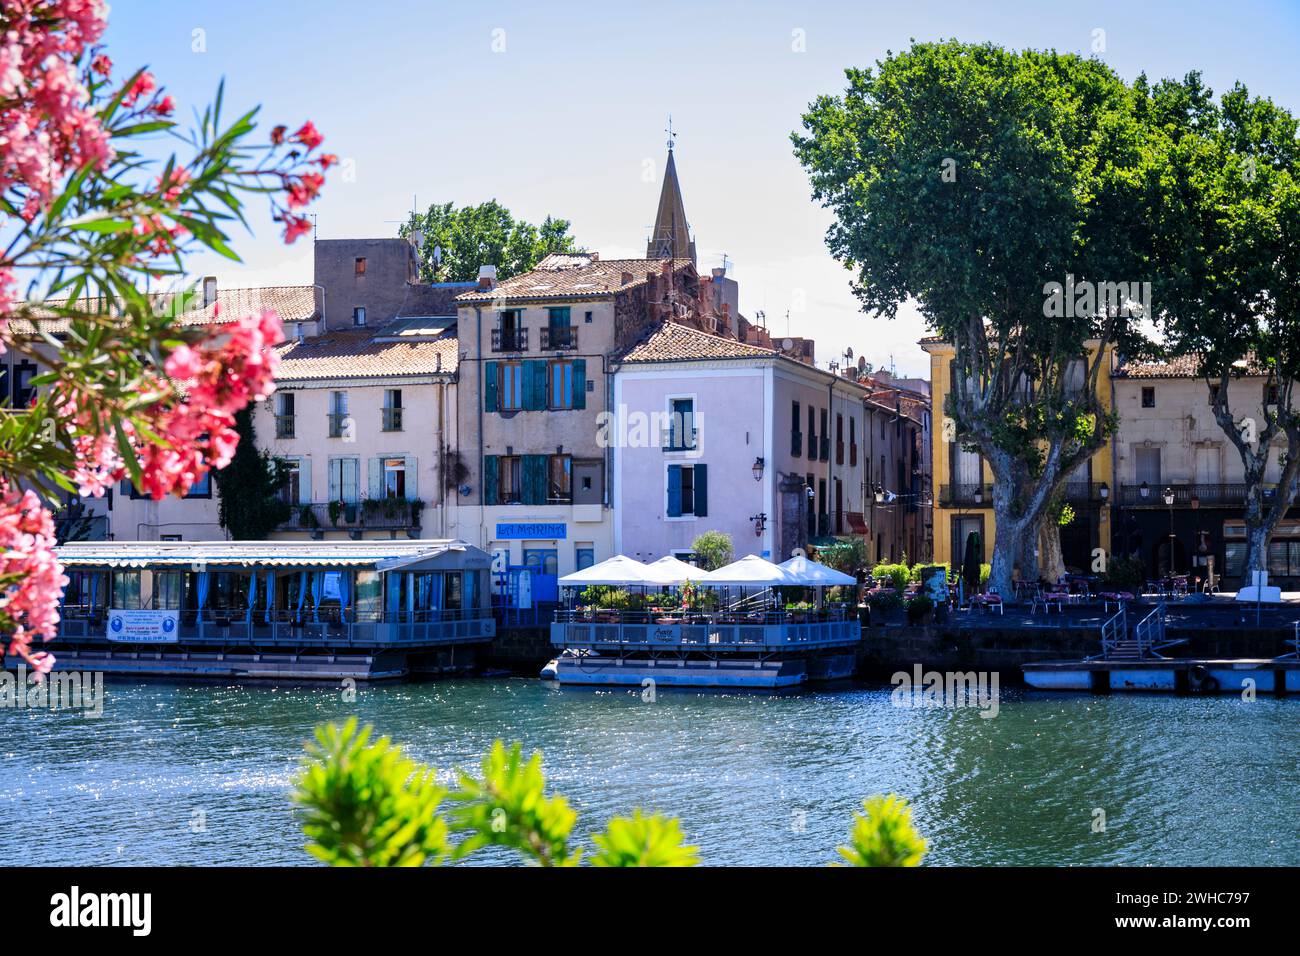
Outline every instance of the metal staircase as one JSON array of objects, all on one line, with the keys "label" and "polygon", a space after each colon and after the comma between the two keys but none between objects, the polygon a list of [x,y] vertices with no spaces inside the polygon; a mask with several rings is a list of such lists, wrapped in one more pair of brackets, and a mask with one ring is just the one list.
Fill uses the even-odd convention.
[{"label": "metal staircase", "polygon": [[1128,626],[1126,608],[1122,608],[1102,625],[1101,632],[1102,653],[1087,659],[1128,660],[1164,659],[1160,651],[1186,642],[1186,638],[1170,640],[1166,636],[1167,607],[1162,601],[1137,623],[1131,630]]}]

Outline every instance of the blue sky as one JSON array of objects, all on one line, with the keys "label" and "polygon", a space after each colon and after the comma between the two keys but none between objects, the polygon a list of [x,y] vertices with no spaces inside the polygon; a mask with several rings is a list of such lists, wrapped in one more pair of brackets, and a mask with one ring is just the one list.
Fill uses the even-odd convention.
[{"label": "blue sky", "polygon": [[[873,363],[907,372],[929,371],[916,342],[925,330],[914,312],[888,323],[859,312],[845,270],[828,256],[823,238],[831,217],[811,201],[806,176],[793,157],[788,138],[807,103],[820,93],[842,90],[844,67],[867,65],[916,39],[941,37],[1090,53],[1096,29],[1104,31],[1103,59],[1122,75],[1178,76],[1198,68],[1217,92],[1237,80],[1300,111],[1300,0],[1262,2],[1014,2],[588,3],[294,2],[116,0],[107,40],[120,70],[148,63],[181,105],[182,114],[209,101],[223,75],[231,109],[261,103],[266,124],[313,119],[326,136],[326,147],[354,165],[354,181],[344,182],[334,169],[316,211],[320,238],[391,235],[414,203],[499,201],[534,222],[549,214],[570,218],[580,243],[608,257],[641,255],[658,195],[668,114],[676,128],[678,168],[702,270],[719,265],[724,252],[740,285],[742,313],[764,311],[775,334],[791,333],[817,338],[820,365],[850,346]],[[252,236],[235,236],[243,267],[210,256],[194,260],[195,274],[216,273],[224,286],[310,282],[310,243],[285,248],[259,208]]]}]

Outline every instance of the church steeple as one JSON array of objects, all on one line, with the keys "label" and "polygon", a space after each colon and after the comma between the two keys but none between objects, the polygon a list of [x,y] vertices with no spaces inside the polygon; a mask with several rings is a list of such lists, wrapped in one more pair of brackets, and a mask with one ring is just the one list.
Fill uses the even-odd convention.
[{"label": "church steeple", "polygon": [[681,191],[674,160],[674,136],[669,120],[668,156],[655,223],[647,247],[647,258],[678,258],[696,261],[695,243],[690,238]]}]

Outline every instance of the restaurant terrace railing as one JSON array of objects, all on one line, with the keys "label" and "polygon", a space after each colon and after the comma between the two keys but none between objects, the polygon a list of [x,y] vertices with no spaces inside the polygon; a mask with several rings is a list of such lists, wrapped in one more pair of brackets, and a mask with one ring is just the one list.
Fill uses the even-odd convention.
[{"label": "restaurant terrace railing", "polygon": [[62,607],[58,635],[63,640],[104,644],[123,651],[133,647],[154,650],[169,643],[261,647],[352,647],[435,644],[488,640],[495,634],[495,621],[489,608],[406,612],[341,612],[338,607],[296,610],[255,608],[250,616],[246,609],[180,610],[176,642],[143,643],[110,641],[106,635],[107,615],[103,608],[71,605]]},{"label": "restaurant terrace railing", "polygon": [[571,612],[557,611],[551,639],[553,645],[576,649],[613,649],[633,651],[663,649],[711,652],[733,648],[747,650],[789,650],[801,647],[852,646],[861,640],[861,626],[857,618],[838,611],[825,611],[803,615],[791,612],[771,611],[740,615],[732,613],[687,614],[678,619],[670,617],[653,618],[634,612],[625,612],[612,617],[598,613],[588,620]]},{"label": "restaurant terrace railing", "polygon": [[[1185,484],[1147,484],[1143,494],[1143,485],[1122,485],[1118,490],[1117,503],[1125,507],[1169,508],[1164,499],[1164,490],[1172,488],[1174,495],[1173,508],[1190,508],[1195,497],[1197,507],[1229,507],[1242,505],[1245,501],[1247,486],[1243,483],[1205,484]],[[1265,484],[1264,491],[1266,501],[1276,493],[1276,484]]]}]

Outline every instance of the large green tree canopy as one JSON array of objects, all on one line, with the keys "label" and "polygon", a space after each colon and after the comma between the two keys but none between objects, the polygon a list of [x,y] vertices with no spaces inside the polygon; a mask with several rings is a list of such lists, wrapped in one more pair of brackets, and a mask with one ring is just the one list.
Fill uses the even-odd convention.
[{"label": "large green tree canopy", "polygon": [[[488,264],[496,265],[498,280],[530,271],[546,254],[578,251],[568,220],[547,217],[539,226],[517,218],[494,199],[478,205],[458,207],[451,203],[430,205],[424,213],[412,213],[399,232],[404,238],[413,229],[419,229],[423,236],[420,257],[420,279],[425,282],[446,281],[471,281],[477,278],[479,267]],[[435,262],[435,249],[440,250],[442,263]]]},{"label": "large green tree canopy", "polygon": [[1048,284],[1077,287],[1149,280],[1149,211],[1160,182],[1165,136],[1142,119],[1137,93],[1099,61],[1054,52],[1010,51],[995,46],[942,42],[916,44],[868,69],[848,69],[845,93],[817,98],[803,118],[804,134],[793,135],[796,154],[809,173],[814,195],[836,214],[827,238],[831,252],[855,273],[854,291],[868,312],[892,318],[903,300],[914,299],[932,330],[956,346],[956,371],[947,408],[962,443],[979,450],[994,472],[997,522],[993,582],[1006,588],[1014,562],[1072,471],[1103,445],[1113,423],[1096,394],[1099,369],[1110,357],[1097,344],[1117,346],[1130,355],[1146,350],[1141,311],[1128,296],[1048,315]]}]

